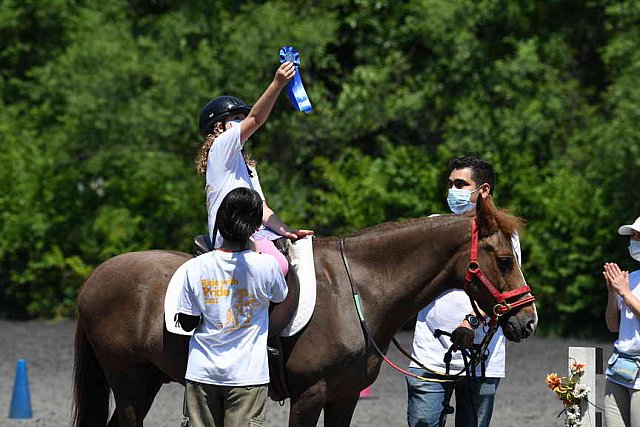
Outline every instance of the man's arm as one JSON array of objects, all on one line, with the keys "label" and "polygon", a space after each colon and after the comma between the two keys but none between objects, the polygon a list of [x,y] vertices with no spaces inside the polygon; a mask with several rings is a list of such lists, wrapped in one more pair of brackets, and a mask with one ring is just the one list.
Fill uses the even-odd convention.
[{"label": "man's arm", "polygon": [[469,313],[456,329],[452,333],[451,339],[453,343],[459,348],[471,348],[474,342],[476,329],[479,327],[479,323],[473,326],[467,318],[475,318],[477,322],[481,322],[474,313]]}]

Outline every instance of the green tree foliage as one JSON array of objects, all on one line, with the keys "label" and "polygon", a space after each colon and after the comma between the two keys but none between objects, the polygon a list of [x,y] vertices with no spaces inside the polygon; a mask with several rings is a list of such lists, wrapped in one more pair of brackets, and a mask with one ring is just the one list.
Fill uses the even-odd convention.
[{"label": "green tree foliage", "polygon": [[600,273],[604,261],[618,261],[626,268],[634,268],[626,252],[627,241],[615,234],[618,226],[640,215],[640,202],[635,193],[640,167],[640,141],[634,125],[640,121],[640,25],[640,4],[636,1],[574,1],[416,0],[228,1],[117,0],[111,1],[0,1],[0,203],[0,314],[15,317],[72,315],[77,289],[92,267],[121,252],[157,248],[191,251],[191,236],[207,230],[202,183],[193,166],[200,144],[196,130],[198,109],[214,95],[233,94],[253,103],[272,78],[280,46],[291,44],[301,50],[303,79],[315,109],[312,115],[296,114],[282,95],[270,119],[250,143],[270,205],[291,225],[315,228],[320,235],[341,234],[381,222],[447,212],[443,183],[449,158],[474,154],[492,162],[498,171],[497,202],[528,221],[523,237],[524,271],[537,296],[542,328],[546,333],[584,335],[604,333],[603,313],[606,292]]}]

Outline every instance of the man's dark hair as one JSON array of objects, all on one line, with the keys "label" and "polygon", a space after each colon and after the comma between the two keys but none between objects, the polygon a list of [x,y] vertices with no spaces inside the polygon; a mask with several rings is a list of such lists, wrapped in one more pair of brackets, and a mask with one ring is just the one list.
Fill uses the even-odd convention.
[{"label": "man's dark hair", "polygon": [[491,164],[475,157],[466,156],[464,157],[455,158],[449,161],[449,171],[451,172],[458,169],[471,168],[471,177],[476,183],[479,186],[486,183],[490,185],[490,194],[493,194],[496,179],[495,172]]},{"label": "man's dark hair", "polygon": [[262,222],[263,208],[263,202],[259,194],[254,190],[241,187],[230,191],[224,198],[217,212],[215,227],[227,242],[236,243],[246,243],[250,237],[258,228]]}]

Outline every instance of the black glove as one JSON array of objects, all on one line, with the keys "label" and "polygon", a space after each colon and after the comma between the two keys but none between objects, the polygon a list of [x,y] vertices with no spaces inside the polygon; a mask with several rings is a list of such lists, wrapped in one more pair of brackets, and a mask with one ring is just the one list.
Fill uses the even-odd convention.
[{"label": "black glove", "polygon": [[177,326],[178,325],[187,332],[194,330],[198,325],[200,323],[201,317],[199,316],[188,315],[184,313],[176,313],[175,318]]},{"label": "black glove", "polygon": [[468,349],[472,348],[474,341],[475,335],[475,331],[471,328],[463,326],[459,326],[452,332],[451,336],[451,340],[454,345],[456,349]]}]

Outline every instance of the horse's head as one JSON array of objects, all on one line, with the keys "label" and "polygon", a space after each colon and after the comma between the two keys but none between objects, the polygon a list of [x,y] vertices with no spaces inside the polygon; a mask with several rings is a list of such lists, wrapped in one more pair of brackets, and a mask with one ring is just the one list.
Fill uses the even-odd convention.
[{"label": "horse's head", "polygon": [[522,225],[522,221],[496,208],[490,197],[483,199],[479,197],[477,201],[474,223],[472,223],[471,251],[458,259],[458,271],[464,271],[465,290],[484,312],[491,316],[495,316],[502,327],[506,338],[517,342],[532,335],[537,325],[537,314],[533,299],[513,250],[511,236]]}]

